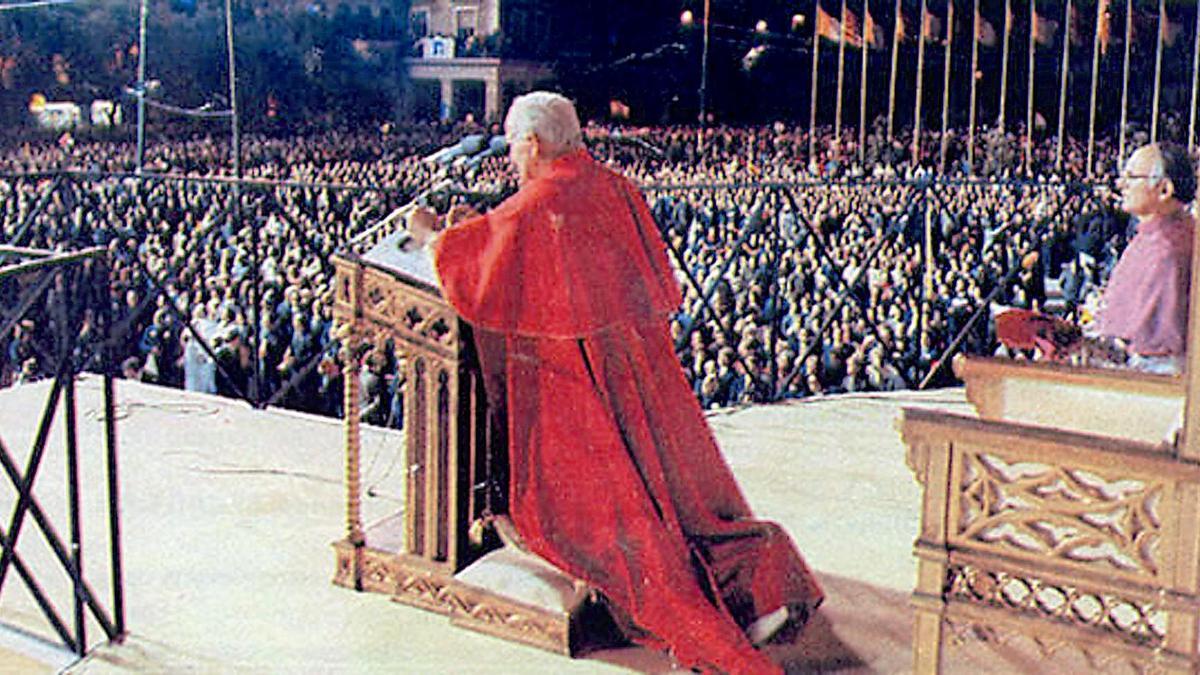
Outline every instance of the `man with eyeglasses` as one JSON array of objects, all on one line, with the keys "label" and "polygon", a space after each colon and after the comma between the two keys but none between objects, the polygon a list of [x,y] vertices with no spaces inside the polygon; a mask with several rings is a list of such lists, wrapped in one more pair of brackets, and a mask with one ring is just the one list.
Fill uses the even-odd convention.
[{"label": "man with eyeglasses", "polygon": [[1151,144],[1134,151],[1117,181],[1122,209],[1138,220],[1137,231],[1114,268],[1101,300],[1096,327],[1101,336],[1113,339],[1128,353],[1128,366],[1147,372],[1177,374],[1182,370],[1186,347],[1192,242],[1194,222],[1188,208],[1194,197],[1197,183],[1194,166],[1184,149],[1166,144]]}]

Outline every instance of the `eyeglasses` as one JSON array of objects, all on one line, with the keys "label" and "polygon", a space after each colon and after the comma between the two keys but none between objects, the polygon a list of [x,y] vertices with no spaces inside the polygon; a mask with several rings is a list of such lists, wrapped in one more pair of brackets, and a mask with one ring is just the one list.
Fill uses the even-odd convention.
[{"label": "eyeglasses", "polygon": [[1157,180],[1162,178],[1162,176],[1153,174],[1138,174],[1122,172],[1118,177],[1118,180],[1124,181],[1143,180]]}]

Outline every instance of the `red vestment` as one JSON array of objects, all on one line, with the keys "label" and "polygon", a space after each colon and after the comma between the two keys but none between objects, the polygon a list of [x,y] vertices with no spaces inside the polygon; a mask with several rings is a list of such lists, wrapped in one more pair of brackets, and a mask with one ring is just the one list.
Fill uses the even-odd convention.
[{"label": "red vestment", "polygon": [[758,617],[784,606],[816,608],[823,593],[786,533],[774,523],[755,520],[717,446],[678,363],[666,327],[667,316],[680,304],[680,294],[653,219],[635,186],[581,152],[556,159],[547,175],[531,181],[497,209],[445,231],[435,249],[435,263],[445,297],[469,323],[505,336],[510,471],[510,515],[526,546],[559,568],[601,589],[639,643],[669,647],[682,664],[735,673],[779,670],[747,641],[742,629]]}]

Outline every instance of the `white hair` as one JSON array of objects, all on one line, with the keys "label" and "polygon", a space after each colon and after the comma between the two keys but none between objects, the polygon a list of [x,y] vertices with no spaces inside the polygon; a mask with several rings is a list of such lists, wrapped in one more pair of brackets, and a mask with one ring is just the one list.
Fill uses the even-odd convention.
[{"label": "white hair", "polygon": [[510,142],[530,136],[536,136],[544,143],[555,149],[564,152],[584,148],[578,117],[573,103],[562,95],[546,91],[536,91],[518,97],[512,102],[505,120],[505,132]]}]

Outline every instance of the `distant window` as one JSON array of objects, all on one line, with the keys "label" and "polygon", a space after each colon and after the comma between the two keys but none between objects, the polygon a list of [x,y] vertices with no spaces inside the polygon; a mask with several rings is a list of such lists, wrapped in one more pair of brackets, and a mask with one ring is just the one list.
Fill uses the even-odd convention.
[{"label": "distant window", "polygon": [[412,11],[410,15],[410,26],[412,34],[414,38],[421,38],[429,35],[429,9],[418,9]]},{"label": "distant window", "polygon": [[463,7],[455,9],[455,22],[456,34],[459,39],[463,41],[476,34],[478,21],[478,10],[472,7],[470,8]]}]

